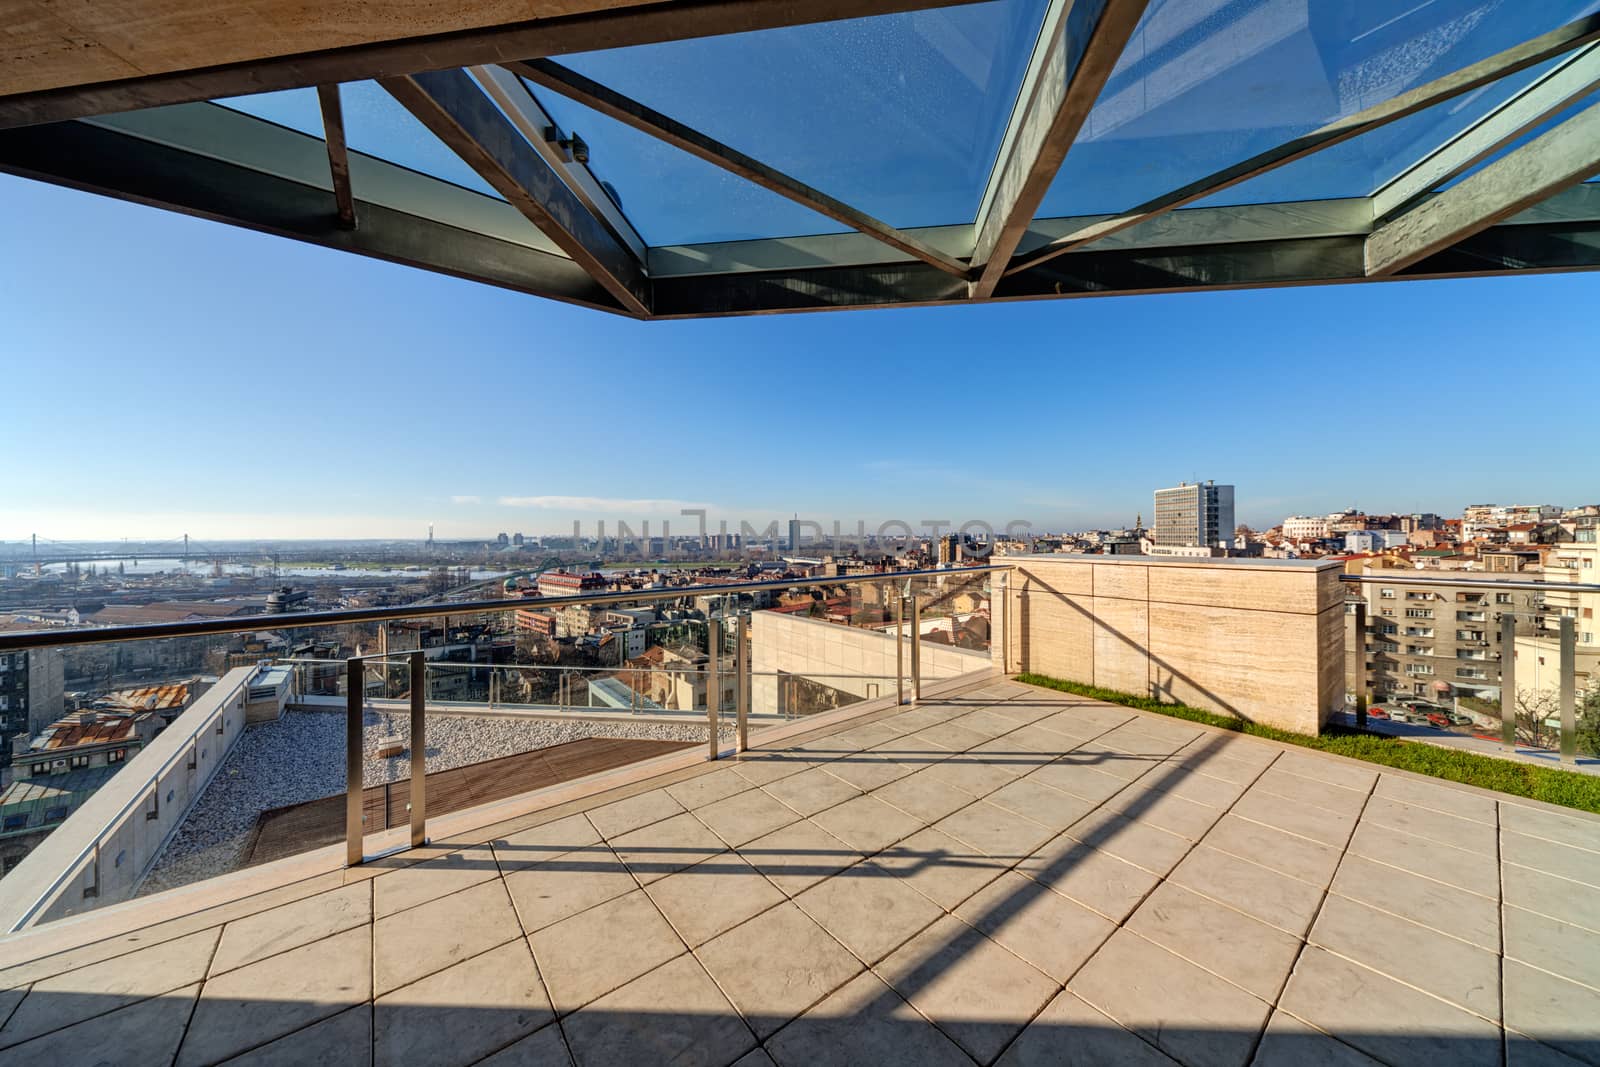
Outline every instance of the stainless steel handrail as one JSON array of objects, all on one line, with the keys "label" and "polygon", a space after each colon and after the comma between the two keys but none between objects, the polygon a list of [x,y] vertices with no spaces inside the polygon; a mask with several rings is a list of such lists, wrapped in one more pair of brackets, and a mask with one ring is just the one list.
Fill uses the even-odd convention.
[{"label": "stainless steel handrail", "polygon": [[1418,577],[1415,572],[1398,571],[1388,576],[1340,574],[1340,580],[1351,584],[1430,585],[1452,588],[1472,588],[1500,591],[1525,591],[1600,592],[1600,584],[1590,583],[1573,583],[1558,581],[1536,581],[1524,579],[1486,579]]},{"label": "stainless steel handrail", "polygon": [[493,613],[562,606],[627,604],[706,595],[720,596],[738,593],[895,581],[1011,570],[1010,563],[972,567],[863,574],[826,578],[812,578],[697,586],[597,594],[408,605],[336,611],[274,614],[135,626],[45,629],[0,634],[0,654],[34,649],[245,633]]}]

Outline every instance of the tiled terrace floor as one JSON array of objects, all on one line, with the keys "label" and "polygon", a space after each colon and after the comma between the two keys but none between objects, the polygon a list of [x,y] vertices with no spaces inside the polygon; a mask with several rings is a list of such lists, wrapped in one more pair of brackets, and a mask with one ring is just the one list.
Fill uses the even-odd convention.
[{"label": "tiled terrace floor", "polygon": [[140,935],[0,971],[0,1064],[203,1063],[550,1064],[992,1064],[1532,1064],[1600,1063],[1600,822],[1002,681],[990,681],[956,696],[640,790],[637,795],[523,818],[419,864],[360,869],[232,911],[154,926]]}]

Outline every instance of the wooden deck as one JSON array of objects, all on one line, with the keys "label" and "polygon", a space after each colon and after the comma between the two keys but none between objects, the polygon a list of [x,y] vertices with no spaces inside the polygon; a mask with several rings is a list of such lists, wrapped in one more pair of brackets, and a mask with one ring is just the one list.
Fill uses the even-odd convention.
[{"label": "wooden deck", "polygon": [[[427,807],[430,815],[440,815],[517,795],[666,754],[698,743],[615,738],[587,738],[428,775]],[[258,820],[242,866],[253,866],[343,841],[345,832],[344,815],[345,798],[343,793],[263,812]],[[409,778],[364,789],[368,833],[408,824]]]}]

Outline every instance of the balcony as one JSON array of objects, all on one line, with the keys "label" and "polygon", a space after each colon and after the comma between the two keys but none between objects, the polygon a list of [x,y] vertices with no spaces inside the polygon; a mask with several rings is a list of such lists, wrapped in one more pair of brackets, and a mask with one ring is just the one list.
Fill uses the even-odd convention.
[{"label": "balcony", "polygon": [[760,1046],[774,1063],[969,1062],[1148,1062],[1157,1048],[1182,1063],[1303,1062],[1360,1052],[1390,1063],[1499,1062],[1502,1044],[1593,1056],[1589,969],[1569,970],[1583,894],[1556,887],[1593,879],[1600,821],[995,679],[953,685],[923,702],[793,734],[729,763],[634,775],[599,794],[520,812],[348,872],[282,864],[233,877],[225,887],[144,901],[0,942],[10,996],[0,1062],[69,1062],[109,1055],[131,1062],[213,1063],[239,1054],[285,1062],[470,1063],[494,1054],[521,1062],[636,1063],[736,1063]]}]

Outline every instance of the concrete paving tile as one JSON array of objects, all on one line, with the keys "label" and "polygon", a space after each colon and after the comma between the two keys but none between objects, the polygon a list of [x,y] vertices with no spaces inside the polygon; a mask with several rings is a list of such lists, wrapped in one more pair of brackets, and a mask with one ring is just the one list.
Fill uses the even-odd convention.
[{"label": "concrete paving tile", "polygon": [[[1600,990],[1600,933],[1507,905],[1503,915],[1505,956]],[[1600,1021],[1596,1022],[1596,1036],[1600,1039]]]},{"label": "concrete paving tile", "polygon": [[984,798],[987,802],[1028,818],[1057,833],[1073,824],[1093,810],[1093,804],[1084,799],[1048,786],[1032,778],[1023,778],[1002,787]]},{"label": "concrete paving tile", "polygon": [[1324,886],[1331,880],[1341,856],[1340,850],[1231,814],[1225,815],[1202,841],[1206,845],[1262,865],[1315,885]]},{"label": "concrete paving tile", "polygon": [[283,1036],[369,1000],[373,995],[372,931],[362,926],[207,980],[197,1003],[176,1062],[180,1067],[217,1062]]},{"label": "concrete paving tile", "polygon": [[1056,762],[1046,765],[1031,773],[1026,780],[1032,780],[1069,793],[1095,803],[1103,802],[1127,787],[1127,779],[1101,772],[1093,767],[1074,761],[1070,754]]},{"label": "concrete paving tile", "polygon": [[685,808],[691,810],[713,803],[756,787],[733,768],[729,767],[695,776],[665,787],[666,792]]},{"label": "concrete paving tile", "polygon": [[478,1063],[477,1067],[574,1067],[564,1035],[558,1025],[547,1025],[529,1036],[521,1039]]},{"label": "concrete paving tile", "polygon": [[1165,876],[1196,843],[1188,839],[1125,817],[1113,811],[1099,809],[1072,824],[1066,831],[1068,835],[1159,875]]},{"label": "concrete paving tile", "polygon": [[1107,713],[1102,709],[1083,707],[1061,711],[1035,720],[1037,725],[1077,741],[1089,739],[1116,727],[1134,717],[1132,713]]},{"label": "concrete paving tile", "polygon": [[1062,991],[1029,1025],[997,1062],[998,1067],[1176,1067],[1174,1061],[1070,992]]},{"label": "concrete paving tile", "polygon": [[470,1064],[553,1021],[551,1006],[526,942],[519,939],[457,964],[377,999],[374,1005],[374,1066],[387,1067],[421,1063],[446,1067]]},{"label": "concrete paving tile", "polygon": [[863,795],[813,815],[810,820],[861,853],[869,854],[878,851],[923,828],[923,821],[870,795]]},{"label": "concrete paving tile", "polygon": [[672,1064],[687,1067],[722,1067],[733,1062],[755,1046],[755,1039],[748,1027],[692,956],[681,956],[610,993],[563,1020],[562,1024],[578,1067],[608,1067],[625,1064]]},{"label": "concrete paving tile", "polygon": [[894,741],[907,731],[898,729],[883,720],[840,731],[833,736],[852,743],[862,749],[871,749],[888,742]]},{"label": "concrete paving tile", "polygon": [[1192,851],[1169,875],[1170,880],[1298,937],[1305,935],[1321,902],[1323,893],[1318,887],[1201,844]]},{"label": "concrete paving tile", "polygon": [[1600,853],[1572,847],[1551,840],[1503,830],[1501,837],[1501,858],[1503,862],[1529,868],[1586,885],[1600,890]]},{"label": "concrete paving tile", "polygon": [[204,979],[219,933],[213,928],[36,982],[0,1032],[0,1048],[8,1047]]},{"label": "concrete paving tile", "polygon": [[1223,813],[1220,809],[1197,803],[1161,791],[1146,790],[1115,795],[1104,803],[1105,810],[1117,812],[1143,823],[1194,840],[1199,840],[1212,828]]},{"label": "concrete paving tile", "polygon": [[831,876],[858,861],[862,854],[809,820],[802,820],[743,846],[738,852],[753,867],[789,896],[797,894],[823,878]]},{"label": "concrete paving tile", "polygon": [[1132,754],[1106,745],[1101,738],[1076,748],[1062,757],[1061,762],[1075,766],[1091,768],[1126,782],[1138,779],[1164,763],[1165,756]]},{"label": "concrete paving tile", "polygon": [[1589,1064],[1600,1064],[1600,1037],[1597,1033],[1595,1020],[1600,1017],[1600,994],[1593,989],[1528,966],[1516,960],[1507,959],[1504,963],[1505,1026]]},{"label": "concrete paving tile", "polygon": [[1061,734],[1047,729],[1035,723],[1031,723],[1015,730],[1005,736],[1005,740],[1015,751],[1053,757],[1064,754],[1072,746],[1072,741]]},{"label": "concrete paving tile", "polygon": [[1009,733],[1018,727],[1015,721],[993,709],[983,708],[968,713],[950,721],[955,725],[973,730],[992,739]]},{"label": "concrete paving tile", "polygon": [[1283,1011],[1274,1011],[1250,1067],[1382,1067],[1379,1063],[1352,1047],[1336,1040]]},{"label": "concrete paving tile", "polygon": [[502,870],[508,872],[523,866],[530,866],[551,858],[602,844],[601,834],[584,814],[580,813],[496,839],[492,844],[496,858]]},{"label": "concrete paving tile", "polygon": [[1498,1023],[1500,1017],[1500,962],[1499,955],[1384,912],[1365,907],[1335,893],[1328,897],[1310,933],[1310,942]]},{"label": "concrete paving tile", "polygon": [[585,815],[601,836],[608,840],[645,826],[671,817],[685,811],[684,807],[664,789],[657,789],[586,811]]},{"label": "concrete paving tile", "polygon": [[934,822],[972,802],[973,796],[927,771],[923,770],[875,790],[873,795],[928,823]]},{"label": "concrete paving tile", "polygon": [[1381,910],[1496,952],[1500,945],[1500,925],[1495,902],[1479,895],[1352,854],[1344,857],[1330,890],[1369,908]]},{"label": "concrete paving tile", "polygon": [[29,990],[29,986],[23,985],[0,992],[0,1029],[1,1031]]},{"label": "concrete paving tile", "polygon": [[764,791],[756,790],[732,796],[699,809],[693,814],[728,845],[737,847],[799,820],[801,815]]},{"label": "concrete paving tile", "polygon": [[1582,1067],[1583,1061],[1566,1055],[1536,1040],[1509,1031],[1506,1035],[1506,1067]]},{"label": "concrete paving tile", "polygon": [[1015,780],[1016,775],[1005,769],[982,759],[965,756],[957,756],[931,766],[927,769],[928,773],[977,797],[981,797]]},{"label": "concrete paving tile", "polygon": [[1479,894],[1492,900],[1499,898],[1499,869],[1491,858],[1403,832],[1364,822],[1358,825],[1349,849],[1352,853]]},{"label": "concrete paving tile", "polygon": [[1125,1027],[1136,1032],[1174,1058],[1194,1067],[1241,1067],[1248,1062],[1270,1010],[1268,1004],[1129,931],[1119,929],[1067,985],[1069,990]]},{"label": "concrete paving tile", "polygon": [[212,959],[209,973],[215,975],[371,921],[373,888],[382,878],[343,887],[233,921],[223,928],[221,940]]},{"label": "concrete paving tile", "polygon": [[795,897],[793,902],[853,953],[868,964],[875,963],[944,914],[944,910],[900,879],[870,863],[860,863],[829,879],[825,879]]},{"label": "concrete paving tile", "polygon": [[369,1054],[372,1047],[372,1007],[368,1004],[361,1004],[224,1062],[227,1067],[345,1067],[363,1051]]},{"label": "concrete paving tile", "polygon": [[1600,818],[1575,813],[1570,815],[1547,811],[1505,801],[1500,806],[1500,826],[1507,830],[1533,837],[1542,838],[1565,845],[1600,853]]},{"label": "concrete paving tile", "polygon": [[1159,876],[1108,853],[1091,847],[1064,834],[1046,845],[1018,866],[1019,872],[1117,922],[1126,918],[1159,880]]},{"label": "concrete paving tile", "polygon": [[1507,903],[1600,933],[1600,893],[1587,890],[1571,881],[1513,864],[1505,864],[1502,870],[1504,899]]},{"label": "concrete paving tile", "polygon": [[508,873],[504,880],[524,931],[531,932],[633,890],[638,884],[621,861],[607,849],[597,847],[556,858],[549,863]]},{"label": "concrete paving tile", "polygon": [[974,847],[991,856],[1002,859],[1020,860],[1055,835],[1051,829],[1005,808],[979,800],[936,823],[933,828]]},{"label": "concrete paving tile", "polygon": [[989,1063],[1057,992],[1057,983],[959,919],[948,916],[936,922],[879,963],[875,968],[877,975],[980,1063]]},{"label": "concrete paving tile", "polygon": [[381,995],[523,934],[505,886],[499,879],[397,914],[378,919],[371,932],[375,958],[374,972],[376,995]]},{"label": "concrete paving tile", "polygon": [[693,948],[737,924],[784,901],[785,895],[736,853],[729,851],[647,885],[646,891],[683,940]]},{"label": "concrete paving tile", "polygon": [[1040,753],[1020,748],[1012,741],[1014,734],[1007,734],[978,746],[955,758],[979,760],[1015,778],[1020,777],[1055,759],[1059,753]]},{"label": "concrete paving tile", "polygon": [[925,741],[952,752],[960,752],[965,751],[990,739],[988,735],[958,725],[954,722],[945,722],[916,731],[912,737],[919,741]]},{"label": "concrete paving tile", "polygon": [[1059,983],[1066,981],[1103,943],[1115,928],[1111,921],[1035,881],[1010,870],[956,908],[955,915]]},{"label": "concrete paving tile", "polygon": [[1190,773],[1195,773],[1241,786],[1248,786],[1261,772],[1268,761],[1254,761],[1231,757],[1209,747],[1192,747],[1175,756],[1169,763]]},{"label": "concrete paving tile", "polygon": [[784,903],[705,943],[696,953],[701,964],[731,1000],[760,1039],[764,1039],[863,970],[862,963],[792,903]]},{"label": "concrete paving tile", "polygon": [[1231,808],[1231,814],[1341,850],[1346,845],[1356,823],[1355,815],[1340,815],[1327,809],[1297,802],[1269,792],[1249,790]]},{"label": "concrete paving tile", "polygon": [[[685,813],[614,837],[610,841],[618,856],[641,884],[647,884],[716,855],[726,848],[725,843],[693,814]],[[736,801],[749,794],[740,794]]]},{"label": "concrete paving tile", "polygon": [[529,943],[558,1015],[566,1014],[619,987],[686,951],[685,945],[641,889],[559,922],[529,936]]},{"label": "concrete paving tile", "polygon": [[1502,1063],[1502,1042],[1499,1028],[1481,1018],[1314,946],[1307,946],[1279,1003],[1281,1009],[1383,1062],[1401,1064],[1444,1063],[1491,1067]]},{"label": "concrete paving tile", "polygon": [[[1373,796],[1369,801],[1362,815],[1362,820],[1430,839],[1493,858],[1498,856],[1497,832],[1493,826],[1384,797]],[[1600,854],[1595,859],[1600,863]]]},{"label": "concrete paving tile", "polygon": [[1227,809],[1245,792],[1246,784],[1233,782],[1185,769],[1176,764],[1162,764],[1154,769],[1133,788],[1166,792],[1193,802],[1220,809]]},{"label": "concrete paving tile", "polygon": [[1272,793],[1302,803],[1325,808],[1341,816],[1354,816],[1359,814],[1366,801],[1367,793],[1292,774],[1275,763],[1258,778],[1251,788]]},{"label": "concrete paving tile", "polygon": [[888,753],[875,751],[864,751],[827,764],[826,771],[860,791],[869,791],[904,777],[917,771],[923,764],[914,758],[907,760]]},{"label": "concrete paving tile", "polygon": [[0,1052],[0,1067],[39,1067],[47,1065],[169,1064],[181,1040],[199,989],[198,984],[171,991],[87,1020]]},{"label": "concrete paving tile", "polygon": [[828,772],[826,768],[817,768],[778,780],[762,787],[765,792],[802,816],[808,816],[859,795],[859,790]]},{"label": "concrete paving tile", "polygon": [[764,1049],[757,1047],[733,1063],[733,1067],[775,1067],[774,1062]]},{"label": "concrete paving tile", "polygon": [[373,909],[376,916],[381,918],[487,881],[499,876],[499,869],[489,846],[450,852],[436,858],[387,873],[373,879]]},{"label": "concrete paving tile", "polygon": [[777,1033],[765,1046],[778,1067],[859,1067],[864,1064],[899,1067],[971,1067],[971,1059],[876,976],[867,971],[852,980]]},{"label": "concrete paving tile", "polygon": [[[757,785],[764,785],[820,765],[824,762],[802,752],[779,750],[754,750],[736,758],[731,765],[739,774]],[[839,741],[836,734],[827,739],[837,747],[850,747]]]},{"label": "concrete paving tile", "polygon": [[947,910],[952,909],[1001,874],[1008,865],[1008,861],[998,861],[983,854],[969,845],[929,827],[874,856],[870,862],[894,876]]},{"label": "concrete paving tile", "polygon": [[1129,918],[1126,927],[1184,959],[1270,1003],[1276,999],[1302,947],[1299,939],[1235,910],[1217,904],[1172,882],[1159,885]]},{"label": "concrete paving tile", "polygon": [[1421,781],[1408,776],[1387,772],[1380,774],[1374,795],[1435,810],[1493,825],[1498,825],[1496,795],[1483,791],[1455,788],[1431,781]]},{"label": "concrete paving tile", "polygon": [[1273,764],[1273,769],[1294,774],[1300,777],[1351,790],[1364,793],[1372,789],[1379,774],[1371,765],[1351,760],[1322,755],[1314,755],[1298,752],[1283,752]]}]

